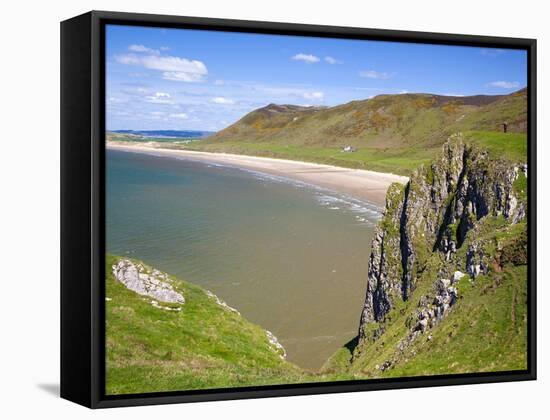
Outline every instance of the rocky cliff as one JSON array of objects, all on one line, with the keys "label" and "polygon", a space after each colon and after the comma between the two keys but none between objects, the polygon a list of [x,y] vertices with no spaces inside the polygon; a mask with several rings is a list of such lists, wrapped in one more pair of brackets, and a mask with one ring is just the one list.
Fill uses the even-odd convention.
[{"label": "rocky cliff", "polygon": [[[389,352],[383,363],[376,365],[380,371],[387,370],[402,359],[407,349],[419,335],[424,334],[431,339],[431,330],[443,320],[461,298],[458,284],[465,281],[474,282],[477,277],[501,272],[505,266],[526,264],[527,254],[526,217],[527,203],[526,199],[527,179],[526,153],[507,153],[506,138],[502,135],[503,146],[497,154],[482,143],[470,141],[461,134],[454,134],[444,144],[438,157],[430,164],[418,168],[405,186],[395,184],[388,190],[384,216],[374,235],[369,263],[366,297],[360,320],[358,343],[353,356],[354,361],[380,340],[386,342],[393,340],[396,344],[395,352]],[[403,322],[402,329],[395,328],[396,322]]]}]

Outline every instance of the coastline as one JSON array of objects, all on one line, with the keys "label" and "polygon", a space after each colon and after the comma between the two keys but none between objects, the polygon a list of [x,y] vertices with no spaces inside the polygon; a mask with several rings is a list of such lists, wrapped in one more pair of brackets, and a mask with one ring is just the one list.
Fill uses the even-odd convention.
[{"label": "coastline", "polygon": [[383,207],[385,202],[386,191],[392,183],[397,182],[404,184],[408,181],[408,177],[392,174],[359,169],[352,169],[322,164],[264,157],[232,154],[170,149],[143,144],[116,142],[109,141],[105,146],[109,149],[184,158],[200,162],[221,164],[289,178],[352,196],[359,199],[364,200]]}]

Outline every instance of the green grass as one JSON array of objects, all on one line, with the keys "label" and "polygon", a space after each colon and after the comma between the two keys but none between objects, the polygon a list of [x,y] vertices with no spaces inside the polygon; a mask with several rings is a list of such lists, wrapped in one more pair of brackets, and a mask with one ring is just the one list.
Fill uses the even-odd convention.
[{"label": "green grass", "polygon": [[514,191],[519,199],[523,201],[527,200],[528,185],[528,181],[526,176],[523,172],[519,172],[518,175],[517,179],[515,180],[513,185]]},{"label": "green grass", "polygon": [[421,336],[408,351],[416,354],[408,360],[404,360],[382,376],[401,377],[407,376],[521,370],[527,369],[527,315],[526,311],[527,287],[527,266],[508,267],[501,273],[478,277],[474,283],[462,282],[459,288],[461,299],[444,321],[432,330],[432,339],[428,340],[427,336]]},{"label": "green grass", "polygon": [[[185,144],[177,144],[173,142],[165,142],[163,147],[198,151],[231,153],[302,161],[325,164],[356,169],[365,169],[408,176],[420,165],[429,163],[437,154],[440,150],[440,145],[430,146],[417,146],[411,145],[403,148],[391,147],[386,148],[370,147],[363,147],[354,152],[342,152],[340,147],[324,147],[277,143],[236,141],[210,142],[198,140]],[[516,162],[526,162],[527,148],[526,135],[519,133],[509,133],[470,131],[464,134],[465,141],[478,145],[489,151],[495,158],[506,159]],[[125,141],[135,141],[129,138]]]},{"label": "green grass", "polygon": [[212,152],[221,152],[304,161],[357,169],[366,169],[384,172],[389,172],[408,176],[418,165],[429,162],[435,154],[434,150],[414,149],[393,149],[362,148],[355,152],[346,153],[335,147],[320,147],[278,144],[259,142],[254,143],[233,141],[220,143],[205,143],[200,141],[184,146],[185,149]]},{"label": "green grass", "polygon": [[149,298],[136,294],[114,279],[111,267],[117,262],[118,257],[108,255],[106,267],[106,376],[106,391],[107,395],[266,385],[275,384],[302,383],[348,379],[347,373],[318,374],[305,371],[281,358],[268,342],[265,330],[239,315],[220,306],[202,288],[187,282],[173,278],[168,279],[176,290],[183,294],[186,300],[184,305],[172,304],[163,306],[182,307],[180,312],[162,310],[152,306]]},{"label": "green grass", "polygon": [[525,133],[509,133],[497,132],[475,131],[469,131],[464,133],[465,141],[478,145],[489,152],[491,156],[497,159],[504,159],[518,163],[527,161],[527,137]]}]

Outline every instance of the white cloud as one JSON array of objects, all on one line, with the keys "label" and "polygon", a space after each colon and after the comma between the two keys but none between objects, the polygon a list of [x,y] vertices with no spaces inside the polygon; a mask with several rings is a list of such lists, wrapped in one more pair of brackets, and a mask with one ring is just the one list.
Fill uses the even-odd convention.
[{"label": "white cloud", "polygon": [[485,86],[492,87],[494,87],[504,89],[510,89],[519,88],[520,85],[519,82],[501,81],[494,81],[489,83]]},{"label": "white cloud", "polygon": [[221,86],[225,84],[224,80],[221,80],[219,79],[214,81],[214,85],[219,86]]},{"label": "white cloud", "polygon": [[444,93],[441,95],[445,96],[458,97],[462,97],[466,96],[464,94],[450,93]]},{"label": "white cloud", "polygon": [[318,91],[315,91],[311,92],[304,92],[302,95],[303,98],[307,100],[316,101],[322,101],[324,98],[324,92]]},{"label": "white cloud", "polygon": [[359,72],[359,76],[365,78],[377,79],[381,79],[383,80],[391,78],[393,74],[385,72],[380,72],[373,70],[365,70],[367,71],[363,71]]},{"label": "white cloud", "polygon": [[[250,86],[253,90],[261,93],[270,97],[292,97],[304,99],[318,102],[324,100],[324,92],[320,91],[315,91],[310,89],[290,87],[274,87],[258,85]],[[270,101],[272,99],[266,98]]]},{"label": "white cloud", "polygon": [[168,51],[172,48],[165,46],[161,46],[160,49],[162,51]]},{"label": "white cloud", "polygon": [[151,103],[160,104],[172,104],[174,103],[169,93],[161,92],[157,92],[152,95],[148,96],[146,96],[146,101]]},{"label": "white cloud", "polygon": [[338,64],[342,64],[342,61],[330,56],[325,56],[324,59],[327,63],[333,65]]},{"label": "white cloud", "polygon": [[163,79],[168,80],[182,82],[187,82],[191,83],[195,82],[199,82],[203,80],[203,75],[195,73],[177,72],[163,72]]},{"label": "white cloud", "polygon": [[120,64],[141,66],[151,70],[163,71],[162,75],[164,79],[185,82],[198,82],[203,80],[208,73],[206,65],[201,61],[172,56],[148,55],[144,56],[133,54],[125,54],[114,57]]},{"label": "white cloud", "polygon": [[149,76],[150,75],[146,72],[132,72],[128,74],[129,77],[136,78],[144,78]]},{"label": "white cloud", "polygon": [[160,54],[159,50],[153,49],[140,44],[133,44],[128,47],[128,50],[139,53],[145,53],[149,54],[158,55]]},{"label": "white cloud", "polygon": [[119,55],[115,57],[116,61],[121,64],[128,65],[139,65],[141,64],[140,59],[137,55],[133,54],[122,54],[124,55]]},{"label": "white cloud", "polygon": [[186,119],[188,118],[187,114],[183,113],[174,113],[169,115],[170,118],[179,119]]},{"label": "white cloud", "polygon": [[202,74],[201,75],[207,74],[206,66],[201,61],[171,56],[163,56],[159,57],[153,56],[146,56],[142,58],[142,63],[145,68],[156,70]]},{"label": "white cloud", "polygon": [[234,104],[234,101],[230,99],[223,97],[215,97],[211,99],[211,101],[212,103],[228,105],[230,104]]},{"label": "white cloud", "polygon": [[310,54],[299,53],[295,55],[290,59],[297,61],[302,61],[308,64],[311,64],[319,62],[320,60],[318,57]]}]

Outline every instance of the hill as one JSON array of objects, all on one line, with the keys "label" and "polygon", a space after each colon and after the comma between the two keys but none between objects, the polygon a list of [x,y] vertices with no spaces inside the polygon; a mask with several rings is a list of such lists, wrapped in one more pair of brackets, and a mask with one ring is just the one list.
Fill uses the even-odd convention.
[{"label": "hill", "polygon": [[[503,123],[507,123],[507,132],[524,135],[526,131],[527,105],[527,92],[523,89],[508,95],[485,96],[481,95],[465,97],[422,94],[380,95],[368,100],[354,101],[334,107],[304,107],[292,105],[269,105],[251,112],[232,125],[201,141],[185,146],[195,150],[225,152],[274,157],[317,162],[355,168],[362,168],[409,175],[418,165],[429,162],[447,137],[456,132],[480,131],[497,133],[503,131]],[[357,151],[348,153],[341,151],[343,146],[351,146]]]}]

